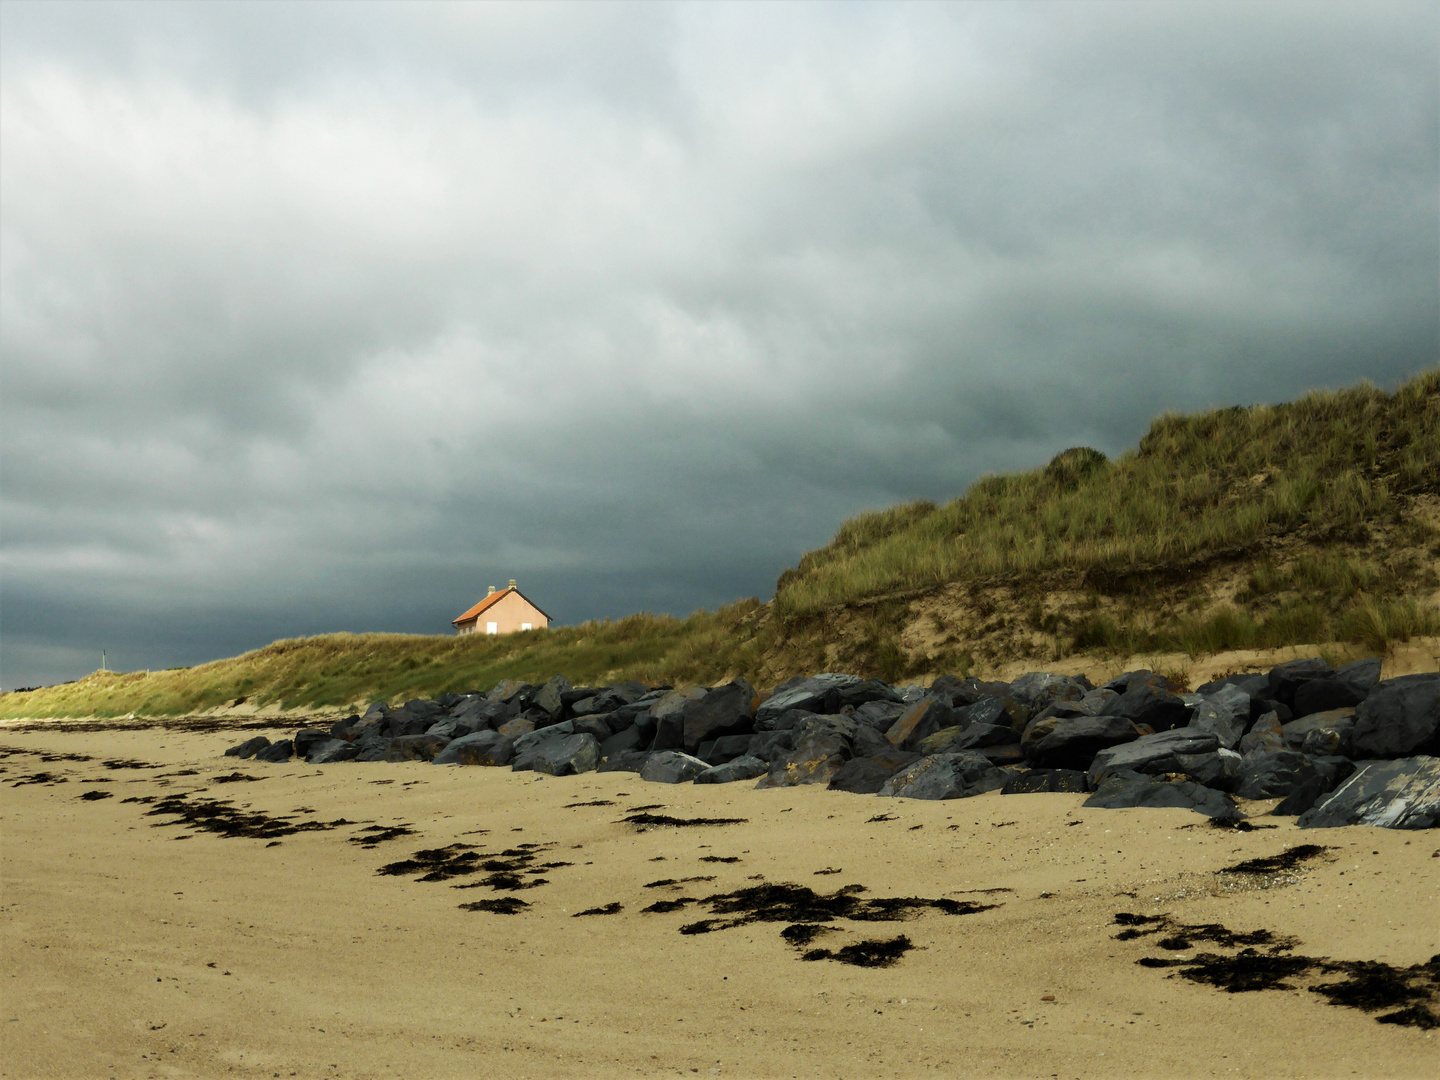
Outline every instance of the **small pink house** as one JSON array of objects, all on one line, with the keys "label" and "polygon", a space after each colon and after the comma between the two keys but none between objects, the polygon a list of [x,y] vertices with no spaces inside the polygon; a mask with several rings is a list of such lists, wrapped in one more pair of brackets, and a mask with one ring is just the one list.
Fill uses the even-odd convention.
[{"label": "small pink house", "polygon": [[516,581],[512,579],[506,589],[498,591],[492,586],[487,596],[453,621],[458,635],[478,633],[493,635],[548,628],[550,617],[525,597],[518,589]]}]

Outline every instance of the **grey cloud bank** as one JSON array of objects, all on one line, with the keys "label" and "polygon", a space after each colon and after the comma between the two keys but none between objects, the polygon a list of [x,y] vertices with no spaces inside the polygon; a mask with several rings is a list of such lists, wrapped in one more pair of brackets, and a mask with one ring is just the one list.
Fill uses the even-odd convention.
[{"label": "grey cloud bank", "polygon": [[920,497],[948,499],[985,471],[1028,467],[1077,442],[1118,451],[1159,411],[1277,399],[1369,378],[1386,386],[1435,363],[1440,347],[1436,12],[1431,5],[183,5],[4,4],[0,20],[0,686],[50,682],[92,671],[104,646],[120,669],[195,663],[288,636],[332,630],[441,631],[489,585],[514,577],[562,623],[643,609],[682,612],[772,590],[775,576],[857,510]]}]

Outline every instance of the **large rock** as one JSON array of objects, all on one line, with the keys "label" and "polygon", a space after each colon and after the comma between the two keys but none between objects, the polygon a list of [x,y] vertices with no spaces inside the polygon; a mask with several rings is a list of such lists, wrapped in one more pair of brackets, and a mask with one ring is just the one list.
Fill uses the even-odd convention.
[{"label": "large rock", "polygon": [[382,762],[387,760],[392,740],[388,737],[374,733],[370,733],[356,740],[357,754],[354,760],[361,763],[372,762]]},{"label": "large rock", "polygon": [[1367,696],[1368,690],[1337,677],[1325,679],[1316,679],[1304,682],[1295,691],[1293,701],[1293,714],[1297,718],[1358,705]]},{"label": "large rock", "polygon": [[841,732],[820,734],[799,740],[795,750],[784,757],[771,761],[768,775],[756,786],[763,788],[784,787],[818,783],[828,783],[851,757],[850,742]]},{"label": "large rock", "polygon": [[740,756],[720,765],[710,767],[695,777],[694,784],[719,784],[754,779],[765,775],[770,767],[768,763],[758,758],[747,756]]},{"label": "large rock", "polygon": [[601,744],[615,734],[608,720],[608,714],[594,714],[575,717],[571,721],[574,732],[591,734]]},{"label": "large rock", "polygon": [[328,740],[330,736],[327,730],[315,728],[306,728],[298,731],[292,739],[296,757],[308,758],[310,752],[313,747]]},{"label": "large rock", "polygon": [[575,734],[572,721],[564,721],[557,724],[537,729],[514,740],[514,755],[511,761],[512,771],[529,771],[533,769],[535,760],[542,747],[547,744]]},{"label": "large rock", "polygon": [[1180,758],[1184,756],[1210,754],[1219,748],[1219,740],[1214,734],[1187,728],[1180,728],[1141,737],[1130,742],[1102,749],[1097,752],[1087,773],[1091,790],[1097,789],[1107,775],[1118,770],[1126,770],[1151,775],[1184,771]]},{"label": "large rock", "polygon": [[871,701],[860,706],[852,713],[857,722],[873,728],[882,733],[890,728],[908,706],[902,701]]},{"label": "large rock", "polygon": [[1367,692],[1379,683],[1382,671],[1382,657],[1374,656],[1349,663],[1336,671],[1336,677],[1363,691]]},{"label": "large rock", "polygon": [[1283,725],[1281,731],[1284,744],[1287,749],[1303,751],[1307,753],[1336,754],[1348,757],[1352,755],[1352,735],[1355,724],[1356,710],[1348,707],[1307,715]]},{"label": "large rock", "polygon": [[292,740],[286,739],[277,741],[257,751],[254,756],[255,760],[273,763],[280,763],[289,761],[292,755],[293,745]]},{"label": "large rock", "polygon": [[754,741],[755,735],[741,734],[724,736],[701,745],[696,755],[713,766],[721,765],[740,757],[750,755],[750,744]]},{"label": "large rock", "polygon": [[1004,774],[982,755],[974,753],[937,754],[924,757],[899,770],[888,779],[877,793],[882,796],[937,800],[967,797],[1000,788],[1004,782]]},{"label": "large rock", "polygon": [[784,729],[758,733],[753,737],[746,753],[772,763],[787,756],[796,749],[795,737],[793,729]]},{"label": "large rock", "polygon": [[495,730],[500,734],[512,742],[537,730],[533,720],[523,716],[516,716],[500,724]]},{"label": "large rock", "polygon": [[1057,702],[1078,702],[1095,687],[1083,676],[1076,677],[1037,672],[1033,672],[1022,676],[1010,683],[1010,695],[1030,709],[1032,714],[1041,712],[1048,706]]},{"label": "large rock", "polygon": [[532,704],[546,713],[553,723],[563,719],[564,705],[562,694],[573,689],[572,685],[564,676],[556,675],[547,681],[535,695]]},{"label": "large rock", "polygon": [[[837,712],[841,706],[841,694],[843,690],[860,688],[866,681],[858,676],[840,673],[823,673],[812,677],[792,680],[778,686],[770,697],[759,705],[755,713],[756,730],[773,730],[771,722],[789,709],[798,709],[819,713]],[[850,702],[858,705],[862,702]]]},{"label": "large rock", "polygon": [[452,741],[442,736],[421,733],[421,734],[401,736],[392,740],[385,760],[391,762],[416,761],[430,762]]},{"label": "large rock", "polygon": [[602,742],[600,748],[602,759],[611,759],[621,754],[646,751],[650,740],[645,738],[639,725],[631,724]]},{"label": "large rock", "polygon": [[1138,725],[1145,725],[1158,732],[1185,724],[1189,720],[1190,708],[1180,696],[1172,692],[1167,682],[1163,677],[1147,671],[1128,673],[1109,685],[1111,689],[1121,690],[1117,696],[1104,702],[1099,711],[1101,716],[1125,718]]},{"label": "large rock", "polygon": [[1032,769],[1008,774],[1000,790],[1002,795],[1034,793],[1083,793],[1088,790],[1086,774],[1078,770]]},{"label": "large rock", "polygon": [[1242,764],[1237,793],[1245,799],[1262,799],[1286,796],[1318,773],[1313,760],[1304,754],[1289,749],[1247,756]]},{"label": "large rock", "polygon": [[900,716],[886,733],[886,738],[897,748],[912,750],[925,738],[944,728],[953,726],[953,711],[943,699],[932,695],[928,695],[911,706]]},{"label": "large rock", "polygon": [[1145,734],[1133,721],[1121,716],[1081,716],[1059,719],[1051,731],[1028,748],[1029,757],[1038,767],[1087,770],[1095,755],[1102,749],[1135,740]]},{"label": "large rock", "polygon": [[640,779],[651,782],[672,784],[690,782],[710,768],[708,764],[690,755],[677,751],[663,751],[650,754],[640,770]]},{"label": "large rock", "polygon": [[538,748],[533,765],[534,772],[555,776],[564,776],[584,773],[596,770],[600,760],[599,742],[592,734],[579,732],[565,737],[545,742]]},{"label": "large rock", "polygon": [[708,688],[697,686],[685,686],[671,691],[652,706],[648,713],[648,722],[654,725],[650,749],[655,752],[678,749],[684,746],[684,711],[690,704],[703,698],[710,692]]},{"label": "large rock", "polygon": [[311,745],[305,760],[312,764],[327,764],[353,760],[358,756],[360,748],[357,744],[340,739],[329,738],[325,740]]},{"label": "large rock", "polygon": [[1203,698],[1193,709],[1187,726],[1191,729],[1210,733],[1216,736],[1222,748],[1236,750],[1252,719],[1250,695],[1228,683]]},{"label": "large rock", "polygon": [[1357,824],[1399,829],[1422,829],[1440,826],[1440,759],[1430,756],[1416,756],[1396,760],[1366,763],[1325,799],[1300,816],[1298,823],[1301,828],[1323,828]]},{"label": "large rock", "polygon": [[1256,720],[1249,732],[1240,740],[1239,749],[1242,754],[1247,757],[1272,753],[1284,749],[1283,727],[1277,710],[1266,713]]},{"label": "large rock", "polygon": [[602,772],[620,772],[639,773],[651,755],[646,750],[633,750],[620,752],[603,759],[597,771]]},{"label": "large rock", "polygon": [[710,691],[701,698],[687,702],[681,710],[683,721],[683,747],[692,755],[701,743],[724,736],[753,732],[751,703],[755,695],[753,688],[744,680],[736,680],[724,686]]},{"label": "large rock", "polygon": [[1308,658],[1289,661],[1272,668],[1268,674],[1268,698],[1282,703],[1294,710],[1296,693],[1302,684],[1313,680],[1329,680],[1337,674],[1327,662],[1320,658]]},{"label": "large rock", "polygon": [[828,789],[857,794],[877,794],[888,779],[900,769],[920,759],[920,755],[891,749],[890,755],[881,757],[856,757],[845,763],[828,781]]},{"label": "large rock", "polygon": [[1429,755],[1440,753],[1440,672],[1397,677],[1377,684],[1357,709],[1356,721],[1351,736],[1356,757],[1393,758],[1414,754]]},{"label": "large rock", "polygon": [[1226,820],[1238,820],[1240,815],[1233,801],[1225,794],[1188,780],[1164,782],[1136,773],[1113,773],[1082,805],[1086,807],[1118,809],[1140,807],[1173,807],[1190,809],[1211,818]]},{"label": "large rock", "polygon": [[271,745],[271,740],[264,736],[256,736],[226,750],[223,755],[246,759],[252,757],[259,751]]},{"label": "large rock", "polygon": [[503,766],[509,764],[514,754],[514,744],[497,731],[484,730],[452,740],[431,762],[437,765],[454,764],[476,766]]},{"label": "large rock", "polygon": [[963,728],[979,725],[1013,727],[1015,718],[1007,709],[1004,701],[998,697],[984,696],[976,701],[954,711],[954,723]]}]

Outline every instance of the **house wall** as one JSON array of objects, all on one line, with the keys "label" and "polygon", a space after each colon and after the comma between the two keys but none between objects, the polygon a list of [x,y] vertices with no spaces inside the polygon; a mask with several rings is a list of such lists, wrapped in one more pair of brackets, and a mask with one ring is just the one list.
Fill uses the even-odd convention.
[{"label": "house wall", "polygon": [[472,633],[486,634],[488,622],[497,622],[497,634],[519,633],[525,623],[530,623],[532,629],[548,628],[548,620],[539,610],[517,593],[509,592],[480,614],[475,624],[458,628],[459,634]]}]

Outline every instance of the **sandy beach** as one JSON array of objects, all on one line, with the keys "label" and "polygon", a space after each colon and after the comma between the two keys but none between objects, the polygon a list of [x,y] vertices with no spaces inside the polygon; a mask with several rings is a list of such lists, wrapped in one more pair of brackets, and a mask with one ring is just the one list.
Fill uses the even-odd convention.
[{"label": "sandy beach", "polygon": [[[1293,819],[1254,818],[1255,831],[1217,829],[1189,810],[1082,810],[1083,794],[989,795],[943,803],[877,798],[816,789],[648,784],[624,772],[553,778],[499,769],[408,764],[270,765],[221,757],[243,733],[109,724],[90,731],[28,725],[0,731],[0,828],[3,839],[3,1077],[948,1076],[1025,1077],[1426,1077],[1440,1073],[1440,1032],[1377,1022],[1377,1013],[1330,1005],[1311,974],[1290,979],[1291,988],[1231,993],[1137,961],[1226,951],[1204,937],[1168,952],[1153,932],[1117,938],[1129,926],[1168,928],[1172,939],[1205,924],[1294,937],[1292,954],[1409,967],[1440,953],[1440,835],[1374,829],[1296,830]],[[808,943],[782,936],[790,921],[743,920],[711,899],[769,885],[850,897],[870,919],[835,918]],[[911,947],[888,967],[847,964],[844,947],[905,937]],[[1327,849],[1291,869],[1266,873],[1221,872],[1307,843]],[[636,813],[745,820],[683,827],[626,822]],[[951,903],[899,906],[899,921],[874,921],[869,902],[897,897]],[[488,860],[521,883],[520,889],[486,885]],[[206,809],[217,833],[184,818],[183,807]],[[517,911],[464,909],[512,897]],[[1161,923],[1115,921],[1120,914],[1170,917]],[[427,851],[407,872],[378,873]]]}]

